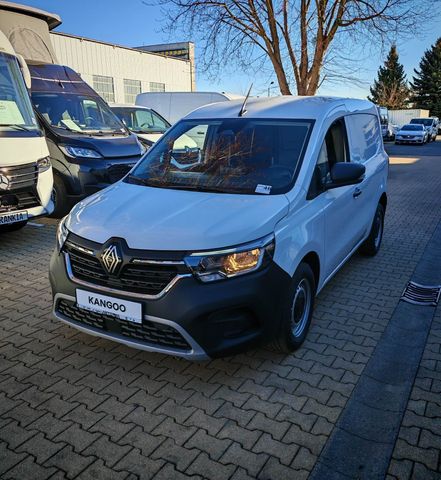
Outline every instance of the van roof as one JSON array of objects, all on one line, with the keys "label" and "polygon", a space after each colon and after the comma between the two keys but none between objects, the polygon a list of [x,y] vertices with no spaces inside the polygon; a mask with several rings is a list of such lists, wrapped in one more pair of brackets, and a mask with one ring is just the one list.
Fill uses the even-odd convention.
[{"label": "van roof", "polygon": [[[348,112],[369,113],[378,115],[376,106],[368,100],[335,97],[313,96],[308,97],[286,96],[279,96],[268,98],[251,98],[247,101],[245,117],[250,118],[290,118],[313,119],[322,117],[338,107],[342,107],[346,108]],[[227,102],[213,103],[199,108],[188,114],[184,119],[221,118],[237,118],[244,100],[234,100]]]},{"label": "van roof", "polygon": [[22,13],[26,15],[38,18],[45,21],[47,23],[49,30],[54,29],[62,23],[61,18],[56,14],[52,13],[36,8],[24,5],[2,0],[0,0],[0,10],[7,10],[13,12]]},{"label": "van roof", "polygon": [[28,66],[31,74],[32,84],[31,89],[32,93],[38,92],[55,93],[75,93],[97,97],[99,96],[74,70],[67,66],[50,64],[34,64],[28,61]]}]

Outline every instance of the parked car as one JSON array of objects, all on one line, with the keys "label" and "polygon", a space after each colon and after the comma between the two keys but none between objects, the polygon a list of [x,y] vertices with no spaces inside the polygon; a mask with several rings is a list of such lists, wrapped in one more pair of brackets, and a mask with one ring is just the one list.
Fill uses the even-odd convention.
[{"label": "parked car", "polygon": [[98,191],[121,179],[137,162],[146,149],[141,145],[136,136],[129,131],[110,109],[103,99],[69,67],[51,64],[30,64],[32,80],[32,100],[39,120],[45,131],[54,173],[53,199],[55,206],[53,216],[60,217],[67,213],[75,203],[89,195]]},{"label": "parked car", "polygon": [[423,125],[427,132],[427,140],[428,142],[433,141],[436,139],[438,127],[437,123],[435,118],[428,117],[430,118],[415,118],[410,121],[410,124],[418,124]]},{"label": "parked car", "polygon": [[[55,317],[83,331],[141,349],[198,359],[234,354],[271,341],[279,351],[290,352],[300,347],[306,336],[311,320],[315,296],[357,249],[367,255],[375,255],[380,250],[387,199],[388,157],[384,150],[376,107],[368,101],[314,97],[251,99],[244,109],[241,101],[225,102],[204,107],[193,112],[167,131],[123,180],[79,203],[59,224],[57,246],[51,259],[50,278],[53,292]],[[195,131],[199,135],[197,147],[174,150],[174,145],[194,136]]]},{"label": "parked car", "polygon": [[422,124],[408,124],[403,126],[396,134],[395,139],[395,144],[400,144],[404,143],[413,144],[418,144],[422,145],[428,141],[429,136],[428,132]]},{"label": "parked car", "polygon": [[39,216],[51,214],[53,207],[51,195],[53,181],[51,164],[47,147],[43,133],[39,126],[34,114],[27,89],[30,84],[31,80],[28,68],[22,57],[16,53],[4,33],[0,30],[0,191],[0,232],[20,229],[25,226],[28,220]]},{"label": "parked car", "polygon": [[394,125],[390,124],[391,123],[387,123],[385,124],[381,124],[381,129],[383,140],[388,141],[393,141],[395,137],[395,130]]},{"label": "parked car", "polygon": [[166,131],[171,125],[166,119],[150,108],[141,106],[115,104],[111,104],[110,106],[112,110],[131,132],[137,135],[139,140],[149,149]]},{"label": "parked car", "polygon": [[139,106],[144,106],[153,109],[173,124],[180,119],[195,109],[208,104],[244,98],[239,95],[215,92],[146,92],[137,95],[135,104]]}]

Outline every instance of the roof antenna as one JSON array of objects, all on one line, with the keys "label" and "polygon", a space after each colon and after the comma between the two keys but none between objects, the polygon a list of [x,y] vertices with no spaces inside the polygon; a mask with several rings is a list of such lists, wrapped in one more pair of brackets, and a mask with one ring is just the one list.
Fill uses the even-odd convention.
[{"label": "roof antenna", "polygon": [[241,117],[247,112],[246,108],[246,104],[250,95],[253,85],[253,83],[251,83],[250,87],[246,96],[243,103],[239,113],[238,116]]}]

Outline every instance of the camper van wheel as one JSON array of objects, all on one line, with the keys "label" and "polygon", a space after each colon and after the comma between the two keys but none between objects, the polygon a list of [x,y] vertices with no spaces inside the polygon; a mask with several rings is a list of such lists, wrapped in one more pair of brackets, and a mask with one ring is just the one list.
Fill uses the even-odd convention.
[{"label": "camper van wheel", "polygon": [[0,233],[3,233],[16,231],[22,229],[27,223],[27,221],[22,221],[24,222],[19,222],[12,224],[8,225],[4,225],[0,226]]},{"label": "camper van wheel", "polygon": [[65,185],[61,178],[58,175],[54,175],[54,180],[52,193],[51,197],[54,204],[54,210],[50,216],[53,218],[61,218],[67,213],[68,209],[68,199]]}]

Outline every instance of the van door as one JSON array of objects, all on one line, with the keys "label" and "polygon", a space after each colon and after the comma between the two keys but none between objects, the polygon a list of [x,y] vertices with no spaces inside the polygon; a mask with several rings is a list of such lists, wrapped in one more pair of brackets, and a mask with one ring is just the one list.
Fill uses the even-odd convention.
[{"label": "van door", "polygon": [[350,162],[350,156],[345,121],[341,118],[332,124],[325,136],[316,165],[308,198],[317,203],[317,208],[321,208],[324,216],[325,226],[324,242],[325,262],[325,279],[335,270],[362,239],[366,230],[366,216],[359,213],[364,210],[361,206],[367,196],[362,196],[362,184],[338,187],[327,190],[325,185],[331,182],[331,169],[336,162]]},{"label": "van door", "polygon": [[358,185],[363,194],[359,197],[359,216],[364,219],[365,231],[366,236],[370,230],[379,199],[384,188],[387,177],[388,161],[382,145],[379,122],[377,116],[372,114],[353,114],[345,117],[349,135],[349,147],[351,155],[351,161],[364,164],[366,170],[363,182]]}]

